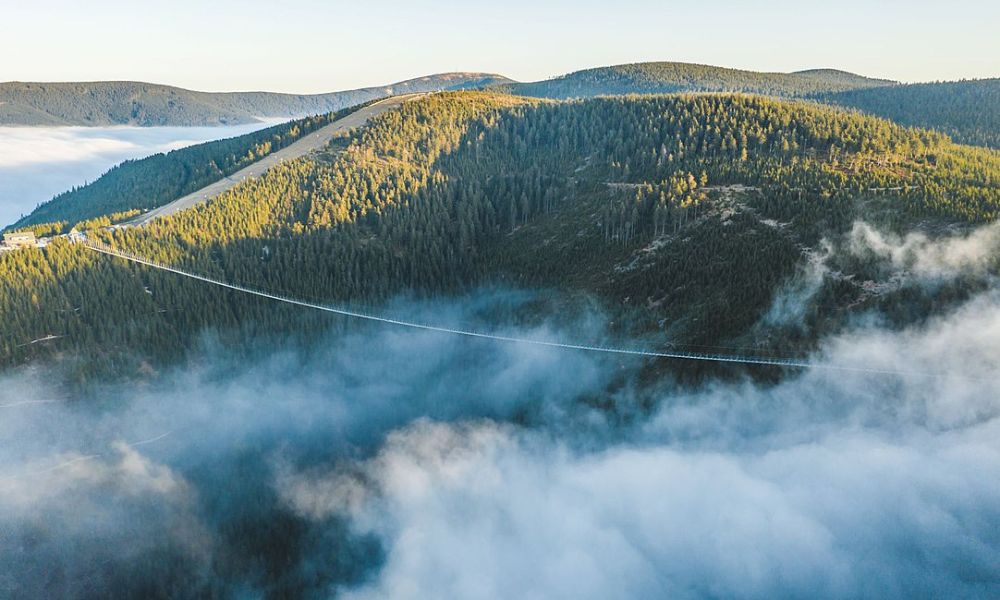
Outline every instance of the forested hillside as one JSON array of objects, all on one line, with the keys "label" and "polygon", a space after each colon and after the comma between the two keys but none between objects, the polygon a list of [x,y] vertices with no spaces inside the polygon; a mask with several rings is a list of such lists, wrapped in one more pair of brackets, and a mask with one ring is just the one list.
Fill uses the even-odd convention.
[{"label": "forested hillside", "polygon": [[929,83],[852,90],[816,96],[821,101],[855,108],[890,119],[904,125],[933,128],[948,134],[961,143],[1000,148],[1000,78],[978,80]]},{"label": "forested hillside", "polygon": [[43,224],[60,224],[59,228],[47,227],[47,231],[66,232],[78,222],[116,213],[131,213],[147,210],[162,205],[238,171],[250,164],[293,143],[297,140],[347,114],[354,108],[293,121],[233,138],[204,143],[121,163],[90,184],[69,190],[40,205],[30,214],[10,227],[14,229]]},{"label": "forested hillside", "polygon": [[[904,128],[881,119],[804,103],[731,95],[654,96],[555,102],[494,94],[465,92],[433,95],[376,118],[341,151],[287,162],[203,205],[140,228],[92,233],[109,244],[217,277],[317,301],[377,305],[396,293],[441,294],[490,285],[558,289],[551,302],[577,294],[595,299],[613,315],[619,332],[646,337],[653,346],[758,343],[761,353],[810,343],[816,322],[808,319],[791,333],[769,332],[767,340],[751,336],[783,286],[824,238],[847,232],[858,218],[899,230],[934,224],[956,227],[993,221],[1000,215],[1000,154],[954,144],[938,133]],[[9,363],[40,356],[87,356],[76,365],[81,381],[94,372],[136,373],[146,365],[178,360],[208,330],[237,348],[276,334],[283,342],[318,334],[336,320],[121,263],[60,241],[45,249],[0,254],[0,313],[5,315],[0,351]],[[866,277],[833,279],[815,301],[829,304],[822,327],[835,327],[853,311],[879,308],[904,319],[920,318],[943,300],[925,301],[904,289],[905,310],[894,310],[895,300],[869,295],[859,284]],[[45,343],[29,343],[50,334],[63,337]]]},{"label": "forested hillside", "polygon": [[501,76],[483,73],[444,73],[404,81],[384,86],[321,94],[301,95],[261,92],[214,93],[193,91],[164,85],[135,82],[32,83],[13,82],[0,83],[0,125],[50,126],[59,125],[97,126],[120,125],[155,126],[189,126],[226,125],[256,122],[260,117],[283,118],[301,117],[336,111],[386,96],[431,91],[475,88],[508,81]]},{"label": "forested hillside", "polygon": [[832,69],[818,69],[789,73],[764,73],[675,62],[651,62],[596,68],[572,73],[546,81],[506,84],[497,87],[517,94],[547,98],[581,98],[605,95],[650,94],[685,92],[740,92],[792,98],[804,97],[826,103],[855,108],[905,125],[935,129],[951,136],[958,142],[995,148],[1000,147],[1000,79],[903,85],[887,80],[870,78]]},{"label": "forested hillside", "polygon": [[768,73],[676,62],[648,62],[595,68],[571,73],[563,76],[540,82],[510,84],[502,86],[514,93],[545,98],[566,98],[629,94],[654,94],[680,92],[740,92],[779,96],[800,96],[820,92],[828,92],[887,85],[894,82],[871,78],[831,69],[818,69],[789,73]]}]

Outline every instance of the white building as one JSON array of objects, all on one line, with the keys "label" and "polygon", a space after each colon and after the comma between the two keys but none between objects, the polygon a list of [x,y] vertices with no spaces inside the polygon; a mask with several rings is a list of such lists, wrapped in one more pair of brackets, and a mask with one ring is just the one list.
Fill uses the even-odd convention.
[{"label": "white building", "polygon": [[29,248],[38,246],[38,242],[33,232],[29,231],[23,231],[19,232],[9,232],[4,234],[4,246],[10,249]]}]

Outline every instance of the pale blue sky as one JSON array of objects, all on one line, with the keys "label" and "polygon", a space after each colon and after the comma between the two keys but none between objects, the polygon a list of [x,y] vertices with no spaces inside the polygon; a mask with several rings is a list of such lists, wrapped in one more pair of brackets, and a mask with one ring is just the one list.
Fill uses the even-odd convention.
[{"label": "pale blue sky", "polygon": [[129,79],[167,83],[200,90],[263,89],[292,92],[319,92],[386,83],[430,73],[455,70],[496,71],[520,80],[535,80],[586,67],[649,60],[674,60],[760,70],[782,71],[833,66],[868,75],[911,81],[1000,76],[1000,2],[981,0],[923,1],[774,1],[770,2],[617,0],[613,2],[517,0],[503,2],[430,0],[353,2],[309,0],[183,0],[147,2],[109,0],[0,0],[0,79],[45,81]]}]

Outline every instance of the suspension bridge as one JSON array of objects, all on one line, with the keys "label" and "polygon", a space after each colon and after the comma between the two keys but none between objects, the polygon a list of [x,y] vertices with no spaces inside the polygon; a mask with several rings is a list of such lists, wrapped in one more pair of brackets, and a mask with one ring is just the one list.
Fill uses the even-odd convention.
[{"label": "suspension bridge", "polygon": [[92,251],[238,292],[292,305],[339,315],[407,328],[508,343],[548,347],[607,354],[720,363],[773,366],[804,369],[821,369],[891,375],[930,375],[926,372],[909,372],[824,362],[820,363],[806,359],[695,352],[676,350],[654,350],[585,344],[512,336],[408,320],[324,304],[320,304],[231,283],[189,271],[175,266],[167,265],[133,253],[114,248],[98,241],[87,239],[79,242]]}]

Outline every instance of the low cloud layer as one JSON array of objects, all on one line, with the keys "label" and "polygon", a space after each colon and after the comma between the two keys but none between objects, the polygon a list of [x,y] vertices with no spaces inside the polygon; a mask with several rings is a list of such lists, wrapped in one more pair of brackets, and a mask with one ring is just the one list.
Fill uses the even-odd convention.
[{"label": "low cloud layer", "polygon": [[143,157],[207,141],[241,135],[267,126],[272,123],[257,123],[248,125],[217,127],[0,127],[0,227],[9,224],[59,193],[94,180],[113,166],[125,160]]},{"label": "low cloud layer", "polygon": [[[1000,295],[989,293],[919,327],[898,331],[862,328],[825,340],[815,359],[824,366],[861,365],[893,374],[824,369],[797,372],[775,385],[710,380],[696,389],[639,385],[640,361],[541,347],[527,347],[374,326],[361,328],[308,356],[281,354],[231,371],[206,358],[194,372],[177,373],[152,389],[113,388],[84,403],[65,397],[30,372],[7,378],[1,390],[0,479],[0,595],[40,597],[148,596],[149,589],[177,589],[181,596],[345,598],[566,598],[995,597],[1000,590],[1000,375]],[[490,306],[479,297],[452,304],[396,305],[417,319],[473,324]],[[510,333],[552,339],[596,339],[602,334],[601,319],[589,318],[560,329],[542,327]]]},{"label": "low cloud layer", "polygon": [[[517,346],[381,327],[363,327],[311,355],[281,354],[241,367],[235,375],[228,357],[206,355],[197,370],[168,376],[153,389],[111,388],[81,402],[47,385],[44,373],[26,372],[4,379],[0,388],[0,566],[0,596],[90,598],[115,590],[118,596],[148,597],[143,591],[176,584],[190,596],[221,589],[226,597],[271,593],[324,597],[379,565],[377,544],[339,531],[334,521],[313,526],[285,506],[274,488],[277,464],[304,468],[371,454],[391,431],[423,417],[446,422],[471,418],[527,422],[558,422],[583,396],[604,388],[616,369],[612,364],[581,353],[565,353],[553,348]],[[484,301],[471,298],[457,306],[434,304],[395,307],[416,317],[474,324]],[[520,333],[545,338],[556,333],[542,327]],[[588,322],[577,322],[582,335],[598,334]]]},{"label": "low cloud layer", "polygon": [[1000,381],[1000,301],[991,295],[925,327],[900,333],[859,331],[828,342],[823,364],[864,364],[905,373],[893,376],[815,370],[770,388],[719,383],[698,391],[659,395],[660,409],[622,441],[591,451],[578,451],[571,441],[539,430],[481,421],[446,424],[422,421],[394,433],[374,458],[326,472],[281,472],[276,484],[289,506],[317,522],[335,515],[349,520],[357,533],[377,535],[386,548],[385,565],[376,579],[343,595],[348,598],[417,597],[505,598],[786,597],[992,597],[1000,590],[1000,405],[994,390]]},{"label": "low cloud layer", "polygon": [[376,534],[386,546],[386,562],[375,581],[343,594],[347,598],[633,598],[918,597],[987,597],[998,590],[996,523],[1000,516],[998,426],[995,421],[950,434],[889,436],[882,432],[831,432],[818,440],[753,452],[736,450],[692,451],[661,444],[617,446],[582,456],[539,436],[488,423],[461,426],[420,423],[394,435],[378,456],[361,467],[362,476],[278,479],[289,502],[304,514],[320,518],[328,511],[348,517],[357,531]]}]

